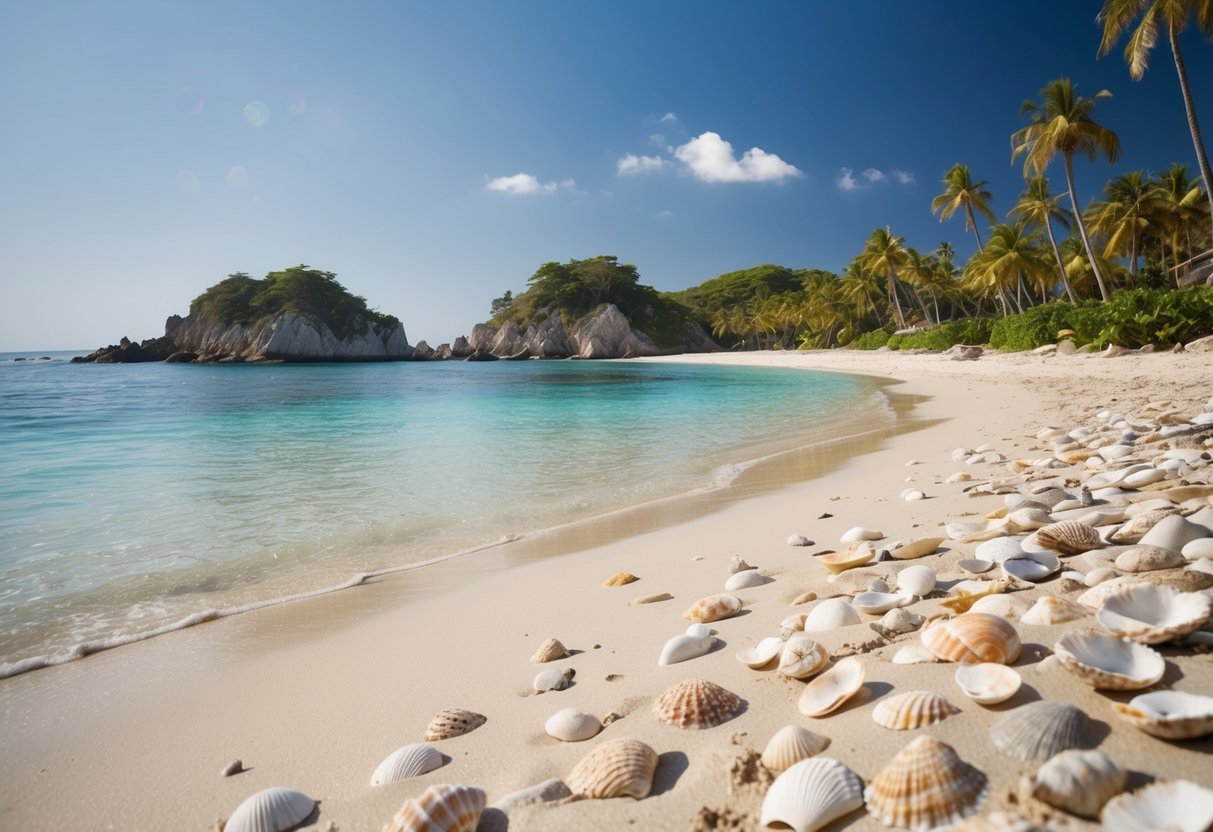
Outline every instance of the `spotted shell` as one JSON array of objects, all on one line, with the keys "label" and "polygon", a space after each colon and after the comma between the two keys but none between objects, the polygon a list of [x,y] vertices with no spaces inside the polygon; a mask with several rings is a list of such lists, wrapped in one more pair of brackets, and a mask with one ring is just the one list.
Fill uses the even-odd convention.
[{"label": "spotted shell", "polygon": [[467,710],[454,708],[441,711],[430,722],[423,736],[424,742],[434,742],[463,735],[483,725],[487,720],[486,716]]},{"label": "spotted shell", "polygon": [[565,658],[570,654],[567,649],[558,639],[552,638],[544,642],[528,660],[532,663],[544,663]]},{"label": "spotted shell", "polygon": [[911,691],[882,699],[873,710],[872,717],[877,724],[892,730],[910,730],[939,722],[960,711],[939,694],[925,691]]},{"label": "spotted shell", "polygon": [[1019,657],[1021,647],[1020,640],[1014,626],[1004,619],[987,613],[967,612],[956,617],[930,626],[923,632],[922,639],[924,645],[937,657],[946,661],[969,663],[995,662],[1009,665]]},{"label": "spotted shell", "polygon": [[371,776],[370,785],[377,786],[425,774],[442,766],[444,762],[443,755],[432,746],[424,743],[417,743],[404,746],[396,750],[382,761]]},{"label": "spotted shell", "polygon": [[1131,641],[1100,633],[1066,633],[1055,643],[1054,653],[1065,667],[1098,689],[1122,690],[1134,690],[1148,687],[1160,680],[1165,672],[1165,662],[1160,654],[1148,647]]},{"label": "spotted shell", "polygon": [[738,715],[744,708],[745,702],[735,694],[709,681],[698,679],[689,679],[678,683],[666,690],[654,703],[652,710],[659,721],[682,729],[704,729],[719,725]]},{"label": "spotted shell", "polygon": [[841,660],[827,671],[814,679],[805,687],[798,701],[798,708],[804,716],[817,717],[826,715],[834,711],[862,688],[865,675],[864,663],[856,656],[849,656]]},{"label": "spotted shell", "polygon": [[797,725],[787,725],[776,732],[768,742],[761,756],[761,761],[765,767],[774,772],[780,772],[800,761],[814,756],[825,750],[830,744],[830,739]]},{"label": "spotted shell", "polygon": [[1140,695],[1131,700],[1128,704],[1112,703],[1119,715],[1143,731],[1159,738],[1174,740],[1192,739],[1213,732],[1213,697],[1176,691],[1163,690]]},{"label": "spotted shell", "polygon": [[300,791],[277,787],[262,790],[250,796],[238,806],[224,826],[225,832],[281,832],[297,825],[307,818],[315,809],[316,801]]},{"label": "spotted shell", "polygon": [[1135,792],[1114,797],[1104,806],[1100,819],[1105,829],[1111,832],[1153,832],[1164,829],[1182,832],[1202,832],[1213,826],[1213,791],[1186,780],[1157,781]]},{"label": "spotted shell", "polygon": [[382,832],[474,832],[486,805],[486,793],[479,788],[463,785],[443,785],[430,786],[417,798],[406,800]]},{"label": "spotted shell", "polygon": [[629,796],[638,800],[648,796],[659,758],[654,750],[644,743],[634,739],[614,739],[602,743],[591,751],[579,762],[564,780],[573,795],[593,799],[608,799],[621,796]]},{"label": "spotted shell", "polygon": [[1072,520],[1051,524],[1038,529],[1035,533],[1036,540],[1041,545],[1063,556],[1078,555],[1102,545],[1102,540],[1097,529],[1083,522]]},{"label": "spotted shell", "polygon": [[907,828],[915,832],[923,832],[954,823],[975,811],[988,789],[988,780],[981,771],[961,760],[953,748],[924,734],[902,749],[869,784],[864,794],[868,812],[887,826]]},{"label": "spotted shell", "polygon": [[606,580],[603,585],[605,587],[616,587],[625,585],[639,580],[638,576],[625,571],[621,571],[616,573]]},{"label": "spotted shell", "polygon": [[1053,806],[1083,817],[1096,818],[1107,801],[1124,790],[1129,773],[1107,755],[1098,751],[1066,750],[1049,759],[1036,773],[1033,783],[1033,796]]},{"label": "spotted shell", "polygon": [[1207,595],[1189,592],[1179,592],[1168,587],[1151,584],[1131,584],[1111,593],[1097,612],[1097,619],[1100,625],[1114,634],[1125,636],[1146,644],[1156,644],[1180,638],[1200,628],[1213,615],[1213,601]]},{"label": "spotted shell", "polygon": [[740,599],[730,594],[724,593],[705,597],[699,600],[682,615],[685,619],[701,623],[706,623],[727,618],[736,614],[742,609],[742,603]]},{"label": "spotted shell", "polygon": [[765,829],[790,828],[799,832],[814,832],[863,806],[862,783],[857,775],[839,761],[825,756],[796,762],[777,777],[768,790],[763,802],[759,825]]},{"label": "spotted shell", "polygon": [[1016,708],[1006,713],[995,722],[990,731],[991,739],[999,750],[1028,763],[1042,763],[1060,752],[1073,748],[1085,748],[1091,745],[1090,721],[1081,710],[1071,705],[1047,701],[1036,701]]}]

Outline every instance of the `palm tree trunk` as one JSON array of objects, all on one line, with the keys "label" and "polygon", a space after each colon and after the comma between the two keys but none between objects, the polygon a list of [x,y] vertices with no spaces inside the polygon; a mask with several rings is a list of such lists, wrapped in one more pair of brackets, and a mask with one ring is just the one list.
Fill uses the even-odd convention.
[{"label": "palm tree trunk", "polygon": [[1068,279],[1060,254],[1051,225],[1050,219],[1046,216],[1045,221],[1045,225],[1054,255],[1059,268],[1060,275],[1069,300],[1073,303],[1078,303],[1076,295]]},{"label": "palm tree trunk", "polygon": [[896,288],[897,282],[896,273],[890,264],[887,270],[887,290],[891,299],[893,302],[899,329],[905,329],[906,325]]},{"label": "palm tree trunk", "polygon": [[1170,43],[1179,80],[1190,130],[1198,163],[1205,186],[1205,193],[1210,205],[1211,215],[1211,227],[1213,227],[1213,173],[1202,140],[1194,104],[1189,87],[1185,66],[1175,27],[1169,27]]},{"label": "palm tree trunk", "polygon": [[1138,228],[1134,227],[1131,236],[1131,248],[1130,271],[1132,282],[1135,286],[1136,282],[1139,252]]},{"label": "palm tree trunk", "polygon": [[1102,274],[1099,269],[1090,241],[1082,214],[1077,201],[1072,168],[1072,155],[1064,152],[1063,156],[1068,188],[1076,223],[1088,257],[1092,271],[1096,279],[1100,292],[1102,300],[1106,302],[1110,297]]},{"label": "palm tree trunk", "polygon": [[969,223],[972,227],[977,241],[979,253],[983,250],[983,246],[972,209],[971,205],[966,202],[965,205],[967,215]]}]

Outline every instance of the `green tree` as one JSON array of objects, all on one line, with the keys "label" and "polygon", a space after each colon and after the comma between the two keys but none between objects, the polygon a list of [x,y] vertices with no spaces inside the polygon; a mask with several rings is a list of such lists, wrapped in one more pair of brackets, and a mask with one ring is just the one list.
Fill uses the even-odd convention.
[{"label": "green tree", "polygon": [[[1187,257],[1181,255],[1181,236],[1185,238],[1185,250],[1189,257],[1193,251],[1188,238],[1194,223],[1204,219],[1202,215],[1208,204],[1204,199],[1200,187],[1192,181],[1186,166],[1182,164],[1174,164],[1158,178],[1155,188],[1155,209],[1160,227],[1159,234],[1169,245],[1171,252],[1171,267],[1175,266]],[[1162,266],[1166,267],[1164,256]]]},{"label": "green tree", "polygon": [[982,241],[977,226],[974,214],[975,209],[986,217],[991,224],[996,223],[996,218],[989,205],[992,195],[990,191],[983,189],[989,183],[984,180],[975,183],[967,165],[957,163],[945,173],[942,182],[945,190],[933,199],[931,207],[933,213],[939,213],[941,222],[948,220],[959,210],[963,209],[965,218],[965,230],[973,232],[977,240],[978,249],[982,249]]},{"label": "green tree", "polygon": [[511,290],[506,290],[501,297],[493,299],[491,303],[491,314],[494,318],[499,314],[507,311],[513,303],[513,296]]},{"label": "green tree", "polygon": [[1139,257],[1141,253],[1140,241],[1150,224],[1148,217],[1153,213],[1156,196],[1156,186],[1140,171],[1131,171],[1109,181],[1105,187],[1105,200],[1093,204],[1089,211],[1089,223],[1094,230],[1107,236],[1103,257],[1128,256],[1130,278],[1134,281],[1137,277]]},{"label": "green tree", "polygon": [[864,265],[878,273],[883,273],[886,279],[886,290],[897,319],[899,328],[904,329],[907,323],[898,296],[898,269],[906,262],[906,253],[903,239],[892,234],[888,226],[874,230],[869,238],[861,255]]},{"label": "green tree", "polygon": [[1052,225],[1055,220],[1064,230],[1069,231],[1072,215],[1069,211],[1060,205],[1060,196],[1051,195],[1048,180],[1045,176],[1035,176],[1027,180],[1025,189],[1009,213],[1028,220],[1046,232],[1053,252],[1063,286],[1070,301],[1077,303],[1078,299],[1070,282],[1064,266]]}]

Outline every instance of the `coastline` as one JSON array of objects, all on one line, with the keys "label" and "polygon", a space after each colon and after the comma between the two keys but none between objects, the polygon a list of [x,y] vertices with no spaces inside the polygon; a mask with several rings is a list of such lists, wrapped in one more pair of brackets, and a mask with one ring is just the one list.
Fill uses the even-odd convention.
[{"label": "coastline", "polygon": [[[437,568],[373,580],[351,591],[268,608],[0,682],[8,751],[0,765],[2,819],[15,829],[110,825],[116,828],[204,828],[259,788],[283,784],[321,800],[316,828],[379,829],[405,799],[434,783],[458,782],[485,787],[489,800],[568,771],[596,741],[563,745],[543,734],[543,719],[563,707],[624,715],[600,736],[642,738],[662,755],[655,794],[644,800],[589,801],[522,811],[517,828],[620,827],[687,829],[702,806],[753,811],[762,790],[743,782],[730,789],[729,762],[748,747],[760,750],[776,727],[794,721],[833,738],[831,751],[868,781],[908,739],[874,727],[866,704],[853,704],[824,721],[801,718],[791,697],[800,686],[736,663],[733,653],[770,634],[799,590],[824,586],[825,571],[784,539],[798,531],[829,548],[850,525],[876,526],[895,539],[992,506],[995,498],[973,501],[941,480],[959,467],[948,455],[951,448],[991,443],[1011,457],[1043,423],[1083,424],[1110,402],[1129,410],[1161,397],[1197,413],[1213,392],[1199,355],[1078,356],[988,355],[976,362],[952,362],[947,356],[833,352],[706,355],[652,360],[799,367],[901,379],[894,393],[912,397],[921,429],[881,438],[879,447],[809,481],[774,486],[670,525],[573,540],[574,553],[531,561],[499,546]],[[1163,744],[1103,715],[1102,699],[1060,669],[1047,677],[1020,666],[1025,680],[1045,698],[1075,698],[1109,724],[1102,750],[1151,773],[1195,779],[1212,743]],[[741,592],[749,613],[715,625],[728,645],[700,659],[660,669],[655,662],[662,643],[685,627],[680,614],[698,597],[719,591],[734,553],[759,566],[775,582]],[[452,761],[424,777],[374,789],[366,785],[372,768],[391,750],[417,740],[432,714],[446,707],[470,708],[489,717],[485,727],[439,745]],[[647,711],[653,699],[675,680],[707,677],[747,699],[747,712],[718,728],[689,733],[658,724]],[[952,686],[948,696],[964,713],[931,729],[992,778],[988,809],[1016,783],[1018,766],[972,739],[997,715],[966,702]],[[526,659],[549,636],[580,652],[556,666],[577,668],[570,690],[522,697],[538,668]],[[897,667],[884,662],[869,672],[869,697],[948,673],[947,665]],[[1213,677],[1207,662],[1182,664],[1184,690],[1208,690]],[[1043,630],[1027,632],[1024,665],[1051,641]],[[623,569],[642,577],[636,585],[604,590],[602,580]],[[932,498],[911,504],[897,498],[908,476]],[[628,607],[631,597],[663,590],[676,597],[663,603]],[[223,779],[217,771],[236,756],[251,770]],[[835,651],[855,633],[822,637]],[[865,814],[847,828],[877,828]]]}]

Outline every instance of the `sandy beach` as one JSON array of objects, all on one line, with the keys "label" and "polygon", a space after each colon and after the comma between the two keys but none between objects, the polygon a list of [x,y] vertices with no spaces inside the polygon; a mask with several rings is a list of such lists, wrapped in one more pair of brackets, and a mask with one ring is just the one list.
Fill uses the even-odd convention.
[{"label": "sandy beach", "polygon": [[[923,733],[946,743],[989,779],[978,815],[1010,810],[1055,829],[1097,826],[1035,800],[1020,782],[1037,767],[1001,752],[989,738],[993,723],[1014,708],[1039,700],[1074,704],[1089,716],[1091,742],[1130,771],[1128,789],[1158,779],[1187,779],[1213,789],[1213,737],[1174,743],[1148,736],[1119,717],[1111,706],[1136,694],[1097,691],[1054,661],[1041,666],[1061,634],[1096,629],[1093,614],[1060,624],[1034,625],[1017,620],[1041,595],[1076,599],[1083,590],[1056,577],[1009,594],[1022,651],[1014,665],[1024,682],[1010,701],[987,708],[968,699],[954,683],[955,663],[894,664],[891,659],[903,645],[921,643],[920,631],[883,639],[870,626],[880,615],[815,637],[835,659],[856,654],[865,667],[864,687],[833,714],[810,719],[796,708],[805,682],[741,664],[734,654],[780,632],[783,619],[815,607],[790,601],[811,590],[820,599],[859,592],[875,577],[893,578],[904,562],[877,562],[834,582],[813,553],[844,548],[839,537],[855,525],[882,531],[877,549],[904,538],[945,537],[945,523],[978,521],[1004,506],[1004,495],[965,492],[974,483],[1027,477],[1012,462],[1050,457],[1051,442],[1035,438],[1042,427],[1099,427],[1098,412],[1110,409],[1130,419],[1209,412],[1213,385],[1207,354],[1073,355],[987,354],[975,361],[954,361],[947,355],[838,351],[685,356],[660,360],[801,368],[880,376],[906,411],[897,429],[814,450],[819,476],[787,484],[772,480],[744,495],[722,494],[692,512],[605,521],[576,539],[575,551],[527,539],[319,598],[256,611],[0,681],[0,827],[7,829],[206,830],[229,816],[247,796],[274,785],[300,790],[320,803],[303,828],[379,831],[406,800],[439,783],[479,786],[491,805],[515,791],[567,774],[594,747],[616,738],[638,738],[660,755],[650,795],[643,799],[567,800],[515,808],[508,816],[509,829],[754,829],[771,776],[754,759],[777,729],[794,723],[831,739],[824,755],[841,761],[868,784],[903,747]],[[745,603],[741,614],[711,624],[718,642],[706,656],[658,667],[662,645],[688,628],[683,613],[702,597],[722,592],[734,555],[755,566],[770,582],[733,593]],[[446,762],[418,777],[372,788],[370,774],[390,751],[421,740],[430,718],[446,707],[472,710],[488,720],[467,734],[433,743]],[[742,712],[715,727],[689,731],[658,722],[650,708],[667,688],[686,679],[708,679],[744,699]],[[927,727],[895,732],[872,721],[876,703],[912,689],[942,693],[960,712]],[[945,539],[938,552],[914,561],[936,571],[938,591],[906,609],[926,617],[951,613],[942,603],[979,543]],[[1161,646],[1167,670],[1157,688],[1213,693],[1213,659],[1200,649]],[[544,733],[545,719],[568,707],[613,720],[592,740],[563,743]],[[569,688],[534,696],[531,680],[548,667],[576,671]],[[558,638],[573,655],[545,665],[527,661],[546,639]],[[878,829],[884,826],[860,808],[826,828]],[[969,463],[953,460],[953,450],[986,446],[1006,461]],[[1078,483],[1096,472],[1082,463],[1045,472]],[[1086,571],[1097,563],[1084,555],[1063,560],[1063,569]],[[602,582],[623,570],[640,579],[609,589]],[[482,827],[505,828],[506,815],[489,812]],[[658,592],[673,598],[639,606],[628,602]],[[247,770],[226,778],[219,772],[236,758]],[[805,548],[787,545],[794,532],[814,542]],[[912,486],[927,498],[908,502],[900,494]],[[958,470],[972,476],[968,482],[946,482]]]}]

